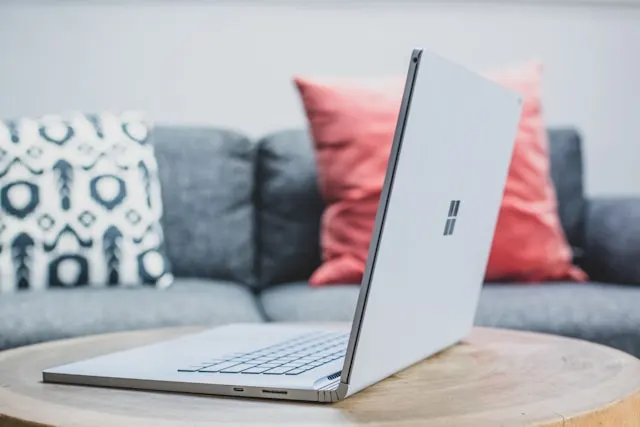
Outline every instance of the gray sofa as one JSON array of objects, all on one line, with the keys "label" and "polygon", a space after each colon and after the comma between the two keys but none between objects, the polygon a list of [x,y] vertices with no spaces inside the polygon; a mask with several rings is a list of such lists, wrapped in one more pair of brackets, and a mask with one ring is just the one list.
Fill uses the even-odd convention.
[{"label": "gray sofa", "polygon": [[[352,318],[359,287],[353,284],[313,288],[305,282],[320,261],[319,225],[323,204],[316,185],[316,173],[311,143],[305,130],[286,130],[254,142],[239,133],[216,128],[156,127],[153,136],[159,162],[165,211],[164,224],[168,253],[177,279],[172,287],[163,291],[150,288],[122,289],[69,289],[11,294],[0,296],[0,350],[60,338],[123,330],[188,325],[218,325],[233,322],[295,321],[346,321]],[[591,283],[485,284],[476,324],[540,331],[581,338],[609,345],[640,356],[640,199],[586,199],[583,192],[581,143],[579,134],[571,129],[550,129],[553,180],[557,190],[562,222],[578,263],[591,276]]]}]

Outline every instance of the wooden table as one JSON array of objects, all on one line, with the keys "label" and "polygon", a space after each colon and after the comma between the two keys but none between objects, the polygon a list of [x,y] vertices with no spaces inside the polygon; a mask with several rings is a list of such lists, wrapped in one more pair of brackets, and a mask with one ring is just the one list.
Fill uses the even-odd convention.
[{"label": "wooden table", "polygon": [[165,426],[254,425],[303,426],[310,425],[469,426],[478,427],[517,426],[599,426],[640,427],[640,360],[619,351],[581,341],[545,335],[489,329],[476,329],[465,342],[394,376],[337,404],[314,404],[173,394],[49,384],[41,384],[41,369],[173,337],[199,330],[184,328],[111,334],[46,343],[0,353],[0,427],[55,425],[75,426]]}]

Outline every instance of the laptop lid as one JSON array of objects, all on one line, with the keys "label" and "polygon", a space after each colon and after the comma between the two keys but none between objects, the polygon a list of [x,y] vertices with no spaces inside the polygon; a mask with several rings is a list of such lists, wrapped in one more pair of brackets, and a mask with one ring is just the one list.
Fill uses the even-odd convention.
[{"label": "laptop lid", "polygon": [[521,112],[522,100],[520,96],[482,77],[436,55],[417,49],[412,54],[405,89],[365,270],[338,393],[350,395],[462,340],[472,328],[490,250]]}]

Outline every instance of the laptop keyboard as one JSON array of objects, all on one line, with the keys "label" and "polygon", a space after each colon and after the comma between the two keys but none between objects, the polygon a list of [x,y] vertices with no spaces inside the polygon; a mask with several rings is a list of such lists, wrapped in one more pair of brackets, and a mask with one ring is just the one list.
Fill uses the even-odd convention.
[{"label": "laptop keyboard", "polygon": [[298,375],[321,366],[345,357],[349,334],[337,333],[315,332],[316,333],[305,334],[275,345],[245,353],[236,353],[183,368],[178,369],[179,372],[219,373],[232,374]]}]

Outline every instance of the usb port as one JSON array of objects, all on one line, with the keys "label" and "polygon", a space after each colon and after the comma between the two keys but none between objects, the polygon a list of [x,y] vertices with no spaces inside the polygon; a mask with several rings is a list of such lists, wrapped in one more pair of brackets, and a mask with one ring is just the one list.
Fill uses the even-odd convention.
[{"label": "usb port", "polygon": [[244,388],[237,387],[233,387],[233,391],[238,392],[244,392]]}]

